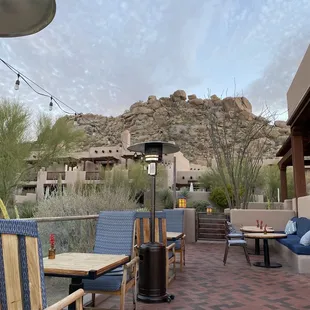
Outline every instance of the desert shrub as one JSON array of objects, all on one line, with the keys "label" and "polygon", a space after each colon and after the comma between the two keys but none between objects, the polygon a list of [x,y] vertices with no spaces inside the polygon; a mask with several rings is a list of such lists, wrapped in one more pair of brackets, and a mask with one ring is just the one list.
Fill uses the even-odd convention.
[{"label": "desert shrub", "polygon": [[191,201],[187,203],[187,206],[190,208],[195,208],[196,210],[196,212],[205,212],[207,207],[211,205],[210,204],[209,201],[203,200],[199,200],[201,201]]},{"label": "desert shrub", "polygon": [[224,209],[228,207],[228,202],[223,188],[219,187],[216,187],[212,188],[209,198],[215,205],[221,209]]},{"label": "desert shrub", "polygon": [[172,209],[173,207],[173,196],[172,191],[168,189],[164,189],[159,192],[159,198],[161,203],[164,207],[166,209]]},{"label": "desert shrub", "polygon": [[29,202],[25,202],[16,207],[20,218],[33,218],[35,214],[37,211],[37,203]]},{"label": "desert shrub", "polygon": [[178,195],[179,198],[184,198],[188,199],[190,197],[190,193],[188,188],[186,187],[182,187],[180,190],[180,191]]},{"label": "desert shrub", "polygon": [[[35,217],[59,217],[85,215],[94,215],[104,210],[117,210],[136,209],[136,204],[131,195],[130,189],[126,187],[113,187],[109,184],[103,184],[99,186],[88,187],[86,192],[82,190],[82,186],[71,188],[67,188],[62,195],[55,195],[45,200],[39,202],[37,211],[35,213]],[[49,242],[49,235],[54,232],[55,235],[57,252],[71,251],[88,252],[93,250],[96,220],[75,220],[73,221],[41,223],[39,225],[40,236],[42,241],[44,253],[47,253]]]}]

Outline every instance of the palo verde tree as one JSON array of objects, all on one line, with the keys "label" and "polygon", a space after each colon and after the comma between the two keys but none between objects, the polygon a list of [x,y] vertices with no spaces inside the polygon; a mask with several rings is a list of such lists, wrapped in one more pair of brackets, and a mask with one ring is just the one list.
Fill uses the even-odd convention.
[{"label": "palo verde tree", "polygon": [[5,99],[0,99],[0,197],[6,206],[11,204],[14,192],[22,183],[26,176],[31,173],[36,173],[43,166],[49,164],[58,157],[66,154],[71,151],[75,147],[77,143],[83,139],[83,133],[75,128],[72,123],[66,118],[60,118],[54,122],[47,116],[40,116],[36,124],[36,130],[32,139],[30,139],[33,122],[30,112],[18,102]]},{"label": "palo verde tree", "polygon": [[[275,119],[272,114],[266,109],[258,116],[252,114],[243,110],[236,104],[230,104],[229,109],[218,105],[206,107],[205,117],[207,118],[207,139],[217,166],[214,171],[217,177],[217,181],[224,190],[229,207],[235,207],[239,208],[242,204],[245,209],[249,201],[265,155],[270,147],[271,141],[273,138],[271,121]],[[234,103],[236,98],[229,98]]]}]

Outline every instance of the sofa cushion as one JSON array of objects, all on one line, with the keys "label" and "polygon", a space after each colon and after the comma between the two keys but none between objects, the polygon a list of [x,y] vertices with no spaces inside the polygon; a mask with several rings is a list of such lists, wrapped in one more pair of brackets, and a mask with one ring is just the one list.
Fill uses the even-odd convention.
[{"label": "sofa cushion", "polygon": [[291,220],[289,220],[286,225],[285,229],[285,233],[288,235],[290,235],[295,234],[297,230],[296,226],[296,222],[295,222]]},{"label": "sofa cushion", "polygon": [[310,219],[303,217],[299,217],[301,218],[298,218],[296,223],[297,225],[297,235],[301,238],[304,234],[310,230]]},{"label": "sofa cushion", "polygon": [[300,244],[300,239],[298,235],[288,235],[287,238],[277,239],[277,241],[288,248],[293,252],[298,255],[310,255],[310,246],[305,246]]},{"label": "sofa cushion", "polygon": [[310,231],[309,231],[303,235],[300,240],[300,244],[304,246],[310,246]]},{"label": "sofa cushion", "polygon": [[291,250],[296,254],[299,255],[310,255],[310,246],[306,246],[299,244],[293,244],[288,248]]},{"label": "sofa cushion", "polygon": [[173,243],[175,243],[175,248],[176,250],[180,250],[181,248],[181,240],[180,239],[173,241],[169,240],[167,243],[168,246],[172,244]]}]

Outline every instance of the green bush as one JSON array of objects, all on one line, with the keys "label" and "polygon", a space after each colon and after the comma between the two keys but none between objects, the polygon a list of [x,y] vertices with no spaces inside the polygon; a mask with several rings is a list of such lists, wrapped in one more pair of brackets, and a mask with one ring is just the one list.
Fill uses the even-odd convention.
[{"label": "green bush", "polygon": [[195,208],[196,210],[196,212],[206,212],[206,208],[211,205],[210,204],[209,201],[201,200],[199,201],[191,201],[187,203],[187,206],[190,208]]},{"label": "green bush", "polygon": [[221,209],[224,209],[228,207],[228,202],[225,193],[224,189],[220,187],[214,187],[211,192],[209,197],[210,201],[212,201],[215,205]]},{"label": "green bush", "polygon": [[18,213],[20,218],[33,218],[35,214],[37,211],[37,205],[36,203],[28,202],[24,202],[24,203],[20,205],[17,207]]}]

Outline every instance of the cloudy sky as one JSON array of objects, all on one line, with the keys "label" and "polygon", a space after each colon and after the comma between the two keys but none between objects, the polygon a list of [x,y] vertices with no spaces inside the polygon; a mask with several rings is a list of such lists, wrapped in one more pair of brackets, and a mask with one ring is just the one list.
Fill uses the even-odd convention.
[{"label": "cloudy sky", "polygon": [[[255,110],[260,110],[263,104],[267,104],[272,110],[278,110],[282,118],[286,119],[286,92],[301,60],[310,42],[310,0],[119,0],[58,0],[56,17],[46,29],[34,35],[20,38],[0,39],[0,57],[15,67],[62,100],[77,112],[119,115],[133,103],[139,100],[146,100],[149,95],[168,96],[177,89],[184,89],[188,94],[194,93],[201,98],[214,93],[220,96],[242,94],[249,98]],[[0,95],[18,99],[35,111],[48,111],[49,99],[38,96],[22,82],[18,92],[14,91],[15,75],[0,63]],[[52,113],[60,114],[56,107]]]}]

